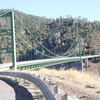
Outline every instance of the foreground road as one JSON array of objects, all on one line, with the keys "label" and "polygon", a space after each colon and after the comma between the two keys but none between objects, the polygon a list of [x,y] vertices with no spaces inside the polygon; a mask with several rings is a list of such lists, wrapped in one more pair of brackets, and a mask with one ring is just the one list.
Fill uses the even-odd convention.
[{"label": "foreground road", "polygon": [[0,79],[0,100],[15,100],[15,92],[13,88],[5,82]]}]

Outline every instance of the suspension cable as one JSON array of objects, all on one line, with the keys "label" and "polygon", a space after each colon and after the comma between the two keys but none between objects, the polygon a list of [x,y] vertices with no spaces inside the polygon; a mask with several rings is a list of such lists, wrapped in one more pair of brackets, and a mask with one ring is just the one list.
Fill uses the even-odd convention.
[{"label": "suspension cable", "polygon": [[2,13],[1,13],[0,17],[1,17],[7,14],[13,10],[9,10],[9,11]]},{"label": "suspension cable", "polygon": [[[30,34],[38,43],[50,53],[54,55],[56,56],[54,56],[50,56],[46,54],[42,54],[39,50],[38,52],[45,56],[49,57],[53,57],[57,56],[55,57],[62,57],[66,55],[71,49],[75,41],[75,39],[73,42],[68,51],[63,54],[62,56],[58,56],[58,55],[52,52],[43,45],[39,42],[41,41],[36,40],[38,39],[34,37],[31,33],[25,26],[17,16],[16,15],[17,18],[23,26]],[[0,17],[10,12],[10,11],[3,13]],[[10,25],[9,25],[5,22],[9,28],[10,28]],[[26,40],[25,42],[22,38],[21,40],[23,40],[26,44]],[[38,50],[36,49],[35,49],[31,46],[34,50]],[[75,51],[77,47],[76,47],[74,51],[73,52]],[[17,33],[17,35],[18,35],[18,34]],[[19,35],[19,37],[20,37],[20,36]],[[29,43],[27,43],[27,44],[28,44]],[[30,46],[30,45],[29,44],[29,46]],[[70,53],[70,55],[71,55],[71,54]]]},{"label": "suspension cable", "polygon": [[43,54],[38,50],[34,48],[27,42],[18,35],[18,33],[15,34],[18,36],[23,42],[24,40],[24,44],[25,43],[30,47],[35,50],[36,50],[41,54],[47,57],[53,57],[55,56],[50,56],[46,54]]},{"label": "suspension cable", "polygon": [[[48,49],[43,45],[39,42],[41,41],[37,41],[39,40],[33,36],[35,35],[32,35],[32,34],[29,30],[29,29],[25,27],[25,26],[22,22],[18,17],[19,16],[15,15],[16,17],[23,26],[31,35],[37,42],[50,53],[57,57],[61,57],[59,56]],[[69,50],[65,53],[62,55],[60,56],[63,56],[67,54],[70,50],[75,41],[75,39],[71,46]]]}]

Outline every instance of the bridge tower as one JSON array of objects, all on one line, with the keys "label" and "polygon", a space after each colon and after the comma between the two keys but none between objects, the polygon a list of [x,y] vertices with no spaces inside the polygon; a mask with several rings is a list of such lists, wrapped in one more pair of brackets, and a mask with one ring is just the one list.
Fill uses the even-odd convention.
[{"label": "bridge tower", "polygon": [[[3,30],[0,31],[0,36],[8,36],[9,35],[11,38],[11,48],[6,48],[8,47],[4,48],[0,48],[0,54],[7,53],[11,53],[12,54],[12,58],[13,66],[15,70],[17,69],[16,62],[16,49],[15,36],[15,32],[14,19],[14,12],[15,11],[11,10],[10,11],[2,13],[0,13],[0,17],[9,17],[10,19],[10,33],[8,35],[7,30],[8,31],[7,29],[5,34],[1,34],[3,33]],[[4,51],[6,52],[3,52]]]}]

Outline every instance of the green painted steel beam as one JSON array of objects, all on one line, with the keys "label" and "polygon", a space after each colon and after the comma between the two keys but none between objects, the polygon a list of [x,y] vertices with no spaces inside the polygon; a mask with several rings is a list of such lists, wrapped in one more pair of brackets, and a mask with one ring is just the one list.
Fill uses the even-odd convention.
[{"label": "green painted steel beam", "polygon": [[0,54],[12,53],[12,48],[0,48]]},{"label": "green painted steel beam", "polygon": [[13,48],[0,48],[0,51],[5,50],[11,50]]},{"label": "green painted steel beam", "polygon": [[11,14],[10,13],[11,17],[10,15],[11,23],[11,32],[12,36],[11,34],[12,38],[12,56],[13,62],[13,66],[15,70],[17,69],[16,62],[16,49],[15,36],[15,30],[14,17],[14,11],[13,10],[10,12]]},{"label": "green painted steel beam", "polygon": [[[30,64],[18,65],[17,68],[18,69],[24,70],[29,69],[34,69],[45,67],[53,65],[65,63],[70,62],[76,61],[80,61],[80,58],[75,58],[77,59],[73,59],[65,60],[67,59],[55,61],[51,61],[40,63],[34,63]],[[30,68],[30,66],[33,66],[33,68],[32,67]],[[27,67],[26,68],[26,66],[27,66]]]},{"label": "green painted steel beam", "polygon": [[[7,30],[9,29],[5,30],[0,30],[0,34],[1,32],[2,34],[1,33],[0,36],[7,36],[11,35],[11,30]],[[5,34],[3,34],[3,33],[4,33]]]},{"label": "green painted steel beam", "polygon": [[3,54],[12,53],[12,51],[10,52],[0,52],[0,54]]},{"label": "green painted steel beam", "polygon": [[9,10],[9,11],[1,13],[0,12],[0,17],[10,17],[11,15],[11,11],[13,10]]},{"label": "green painted steel beam", "polygon": [[8,13],[4,15],[3,14],[2,12],[0,15],[0,17],[10,17],[11,16],[10,13]]},{"label": "green painted steel beam", "polygon": [[9,30],[7,29],[2,29],[1,31],[0,29],[0,33],[4,32],[2,33],[6,32],[10,32],[9,31],[11,32],[10,28]]},{"label": "green painted steel beam", "polygon": [[12,33],[8,34],[0,34],[0,36],[10,36],[11,34]]},{"label": "green painted steel beam", "polygon": [[[16,43],[15,43],[15,25],[14,25],[14,11],[13,10],[9,10],[10,11],[4,12],[4,13],[0,13],[0,17],[9,17],[10,18],[11,24],[10,26],[12,27],[9,30],[8,29],[7,30],[5,29],[0,31],[0,33],[2,33],[2,34],[0,34],[0,36],[6,36],[6,35],[11,35],[11,43],[13,44],[11,45],[12,49],[2,48],[0,49],[1,52],[0,52],[0,54],[3,54],[3,53],[12,53],[12,61],[13,61],[13,66],[15,69],[16,70]],[[6,51],[2,52],[2,50],[6,50]],[[5,33],[3,34],[3,33]]]},{"label": "green painted steel beam", "polygon": [[[55,59],[51,61],[50,61],[36,62],[27,64],[17,65],[17,69],[19,70],[23,70],[34,69],[45,67],[55,65],[69,62],[80,61],[80,57],[73,57],[71,58],[70,56],[68,60],[68,58],[66,59],[67,58],[63,59],[58,59],[60,60],[56,59],[58,60]],[[94,55],[92,56],[82,56],[81,59],[92,58],[96,57],[100,57],[100,55]]]}]

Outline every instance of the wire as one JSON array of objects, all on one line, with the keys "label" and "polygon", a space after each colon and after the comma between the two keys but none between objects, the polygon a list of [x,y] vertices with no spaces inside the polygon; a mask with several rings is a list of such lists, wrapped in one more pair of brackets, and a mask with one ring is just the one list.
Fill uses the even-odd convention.
[{"label": "wire", "polygon": [[[54,55],[56,56],[54,56],[50,56],[46,54],[41,53],[41,52],[34,48],[30,45],[28,45],[30,44],[23,39],[21,38],[20,37],[18,34],[19,33],[15,33],[18,35],[21,40],[22,40],[29,46],[35,50],[36,50],[41,54],[47,57],[53,57],[57,56],[55,57],[62,57],[66,55],[71,49],[74,44],[75,40],[73,42],[71,46],[68,51],[61,56],[59,56],[56,54],[52,52],[43,45],[39,42],[41,41],[39,41],[34,37],[35,36],[31,34],[31,33],[25,26],[17,16],[15,14],[16,17],[20,22],[23,26],[30,34],[38,43],[50,53]],[[75,50],[74,49],[73,53],[69,54],[71,55],[65,56],[68,57],[73,54],[76,49],[78,47],[76,46]],[[9,10],[8,12],[7,12],[3,14],[2,15],[2,16],[10,12]],[[9,28],[10,28],[10,25],[9,25],[5,22]],[[1,16],[0,15],[0,17],[1,17]]]},{"label": "wire", "polygon": [[27,42],[18,35],[18,33],[15,34],[18,36],[23,42],[24,40],[24,44],[25,42],[28,46],[37,51],[41,54],[47,57],[55,57],[53,56],[49,56],[45,54],[43,54],[38,50],[34,48]]},{"label": "wire", "polygon": [[[0,17],[3,21],[4,22],[5,22],[8,27],[11,28],[9,24],[7,23]],[[53,56],[49,56],[45,54],[43,54],[41,53],[43,55],[49,57],[55,57]],[[26,43],[26,41],[25,40],[20,38],[20,36],[18,37]],[[33,48],[33,49],[38,51],[40,54],[40,51],[39,51],[36,49],[35,49],[31,46],[29,46]],[[18,33],[17,34],[18,36]],[[28,44],[28,43],[27,42],[27,44]]]},{"label": "wire", "polygon": [[66,53],[65,53],[61,56],[65,56],[71,49],[74,44],[75,40],[74,40],[72,44]]},{"label": "wire", "polygon": [[[32,33],[27,29],[29,28],[26,28],[24,24],[22,22],[18,17],[15,13],[15,15],[16,17],[23,26],[30,34],[38,43],[50,53],[57,57],[61,57],[59,55],[52,52],[43,45],[39,42],[41,41],[37,41],[39,40],[35,37],[34,38],[34,34],[33,36]],[[67,52],[62,55],[63,56],[67,54],[71,48],[75,41],[74,39],[74,41],[70,48]]]}]

